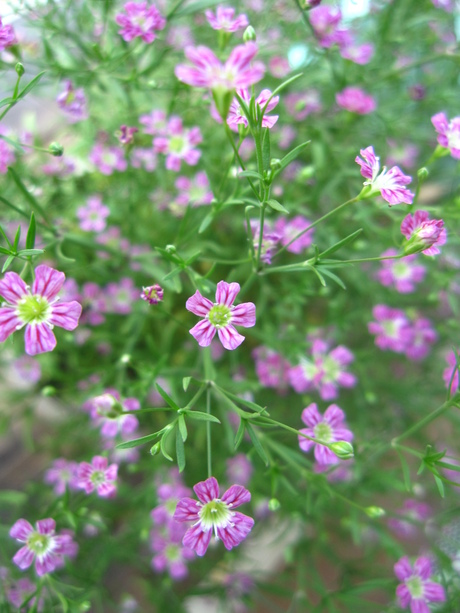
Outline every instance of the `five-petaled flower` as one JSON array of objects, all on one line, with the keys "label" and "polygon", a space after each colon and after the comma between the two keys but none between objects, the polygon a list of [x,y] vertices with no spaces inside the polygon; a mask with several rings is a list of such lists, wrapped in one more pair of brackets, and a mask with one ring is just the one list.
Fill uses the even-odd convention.
[{"label": "five-petaled flower", "polygon": [[58,303],[58,294],[65,281],[65,274],[45,265],[40,265],[35,270],[35,279],[30,289],[20,276],[13,272],[6,273],[4,279],[0,281],[0,294],[6,302],[0,308],[0,342],[4,341],[15,331],[25,327],[25,350],[27,354],[32,355],[52,351],[56,345],[56,339],[52,331],[55,325],[70,331],[77,327],[82,308],[77,301]]},{"label": "five-petaled flower", "polygon": [[444,113],[438,113],[431,118],[431,121],[435,129],[438,134],[437,139],[438,143],[449,150],[453,158],[460,159],[460,117],[454,117],[450,122]]},{"label": "five-petaled flower", "polygon": [[387,171],[385,166],[380,174],[380,166],[379,157],[375,156],[372,145],[360,151],[363,160],[358,155],[355,160],[361,167],[361,174],[368,180],[364,182],[364,186],[369,186],[368,190],[362,194],[362,198],[368,198],[380,192],[383,198],[388,202],[390,206],[402,203],[411,204],[415,195],[405,187],[413,180],[410,176],[404,175],[398,166],[394,166]]},{"label": "five-petaled flower", "polygon": [[91,464],[84,462],[79,464],[78,473],[78,486],[83,489],[89,494],[96,490],[99,497],[113,497],[116,492],[116,484],[118,468],[117,464],[112,464],[108,467],[108,461],[106,457],[100,456],[94,456]]},{"label": "five-petaled flower", "polygon": [[146,2],[127,2],[124,6],[125,14],[120,13],[115,16],[116,23],[121,26],[119,33],[126,42],[129,42],[136,37],[141,37],[143,41],[149,44],[155,40],[156,36],[156,31],[161,30],[165,27],[166,23],[165,19],[154,5],[150,5]]},{"label": "five-petaled flower", "polygon": [[428,212],[420,210],[417,210],[414,215],[408,214],[403,220],[401,224],[401,231],[408,241],[404,248],[404,253],[408,254],[415,253],[422,251],[423,255],[436,255],[440,253],[438,246],[445,244],[447,237],[447,232],[444,226],[443,220],[430,220]]},{"label": "five-petaled flower", "polygon": [[186,532],[183,539],[183,545],[196,551],[198,556],[202,556],[206,553],[213,531],[217,539],[222,540],[226,549],[230,550],[241,543],[252,529],[254,523],[254,519],[232,509],[250,501],[251,495],[247,489],[240,485],[232,485],[219,499],[219,486],[217,481],[213,476],[195,485],[193,489],[200,502],[190,498],[183,498],[178,503],[174,515],[175,520],[181,522],[193,521],[194,523]]},{"label": "five-petaled flower", "polygon": [[397,579],[401,581],[396,590],[399,605],[403,608],[407,608],[410,606],[411,613],[429,613],[430,611],[428,604],[432,602],[444,602],[446,599],[445,591],[443,586],[430,580],[432,574],[431,563],[428,557],[420,557],[415,560],[413,567],[411,565],[408,557],[404,555],[394,566],[394,571]]},{"label": "five-petaled flower", "polygon": [[58,567],[63,565],[62,555],[75,555],[77,546],[73,541],[70,534],[55,535],[55,530],[56,524],[53,519],[49,518],[40,520],[36,522],[36,530],[26,519],[19,519],[13,526],[10,531],[10,536],[24,544],[15,555],[12,561],[22,570],[29,568],[35,559],[35,565],[36,571],[39,576],[52,572]]},{"label": "five-petaled flower", "polygon": [[209,346],[217,330],[220,341],[225,348],[229,350],[235,349],[243,342],[245,337],[239,334],[233,326],[254,327],[256,320],[256,306],[250,302],[234,306],[233,303],[240,290],[240,286],[237,282],[229,284],[221,280],[217,285],[215,303],[201,295],[198,290],[186,301],[186,308],[196,315],[205,318],[190,330],[190,334],[196,339],[201,347]]}]

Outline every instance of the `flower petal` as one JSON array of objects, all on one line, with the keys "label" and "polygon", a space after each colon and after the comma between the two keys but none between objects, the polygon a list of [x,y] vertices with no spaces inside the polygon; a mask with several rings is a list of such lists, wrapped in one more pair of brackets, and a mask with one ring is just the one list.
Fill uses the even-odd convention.
[{"label": "flower petal", "polygon": [[201,508],[196,500],[192,499],[188,497],[185,497],[178,501],[173,517],[173,519],[179,522],[196,521],[199,517],[199,512]]},{"label": "flower petal", "polygon": [[32,356],[38,354],[51,351],[56,347],[56,339],[53,333],[47,325],[43,323],[39,324],[27,324],[25,332],[25,350],[27,354]]},{"label": "flower petal", "polygon": [[240,485],[233,485],[225,492],[221,499],[224,503],[225,502],[230,505],[234,508],[239,506],[251,500],[251,494],[247,489]]},{"label": "flower petal", "polygon": [[233,350],[237,348],[245,339],[245,337],[238,333],[232,325],[228,325],[224,328],[218,329],[218,335],[221,342],[225,349],[229,350]]},{"label": "flower petal", "polygon": [[4,342],[8,337],[18,329],[24,325],[22,321],[17,317],[14,310],[10,307],[0,307],[0,342]]},{"label": "flower petal", "polygon": [[206,503],[212,500],[219,498],[219,486],[217,481],[214,477],[210,477],[204,481],[197,483],[193,488],[198,498],[202,503]]},{"label": "flower petal", "polygon": [[422,556],[417,558],[414,564],[414,569],[415,573],[421,577],[422,579],[427,580],[431,577],[432,571],[430,559],[426,557]]},{"label": "flower petal", "polygon": [[423,586],[423,595],[425,599],[429,602],[442,602],[446,600],[446,596],[445,591],[443,586],[437,583],[430,581],[426,581]]},{"label": "flower petal", "polygon": [[327,423],[334,428],[336,428],[342,425],[345,419],[345,415],[343,411],[335,404],[331,404],[326,410],[323,417],[323,421]]},{"label": "flower petal", "polygon": [[214,305],[208,298],[203,297],[199,291],[197,290],[193,296],[189,298],[186,302],[186,309],[190,311],[194,314],[200,317],[205,317]]},{"label": "flower petal", "polygon": [[17,552],[13,558],[13,562],[22,570],[24,570],[30,567],[34,559],[35,554],[26,546],[24,546]]},{"label": "flower petal", "polygon": [[307,407],[303,410],[301,417],[302,421],[308,426],[312,428],[322,421],[322,417],[318,411],[316,403],[312,403]]},{"label": "flower petal", "polygon": [[227,550],[230,550],[241,543],[247,536],[251,530],[254,524],[254,520],[250,517],[236,511],[232,519],[232,523],[227,524],[225,527],[217,527],[216,530],[218,536],[222,541]]},{"label": "flower petal", "polygon": [[231,324],[248,328],[254,326],[256,322],[256,308],[254,304],[250,302],[240,304],[232,309],[231,314]]},{"label": "flower petal", "polygon": [[205,554],[209,545],[211,538],[212,532],[213,531],[209,530],[205,532],[202,529],[201,524],[198,524],[188,529],[184,537],[182,542],[184,546],[196,551],[196,554],[201,557]]},{"label": "flower petal", "polygon": [[11,272],[7,272],[4,277],[0,282],[0,295],[10,304],[14,305],[25,295],[29,294],[26,284],[17,273]]},{"label": "flower petal", "polygon": [[201,321],[188,331],[197,341],[200,346],[203,347],[209,346],[216,333],[216,328],[209,322],[210,321],[206,319]]},{"label": "flower petal", "polygon": [[217,284],[216,295],[216,303],[231,307],[237,295],[240,291],[240,285],[235,282],[229,284],[225,281],[221,281]]},{"label": "flower petal", "polygon": [[35,280],[32,286],[32,294],[38,294],[46,298],[51,301],[55,298],[65,282],[65,274],[45,265],[40,265],[35,270]]},{"label": "flower petal", "polygon": [[26,542],[28,537],[34,530],[31,524],[27,520],[23,519],[18,519],[15,523],[10,530],[9,534],[11,537],[20,541]]},{"label": "flower petal", "polygon": [[[314,442],[301,436],[298,437],[299,442],[299,446],[301,450],[307,453],[308,453],[314,444]],[[299,432],[314,438],[314,433],[313,429],[300,429]]]},{"label": "flower petal", "polygon": [[41,576],[45,574],[53,572],[55,569],[59,560],[52,552],[48,552],[41,556],[36,558],[35,566],[36,570],[38,576]]},{"label": "flower petal", "polygon": [[77,327],[82,310],[82,306],[76,301],[60,303],[58,303],[52,306],[52,313],[49,319],[49,323],[65,329],[65,330],[72,331]]},{"label": "flower petal", "polygon": [[413,573],[413,571],[408,557],[404,555],[394,566],[394,571],[396,576],[399,581],[404,581],[410,577]]},{"label": "flower petal", "polygon": [[50,518],[46,519],[40,520],[36,522],[37,532],[43,535],[50,535],[54,533],[56,527],[56,523],[53,519]]}]

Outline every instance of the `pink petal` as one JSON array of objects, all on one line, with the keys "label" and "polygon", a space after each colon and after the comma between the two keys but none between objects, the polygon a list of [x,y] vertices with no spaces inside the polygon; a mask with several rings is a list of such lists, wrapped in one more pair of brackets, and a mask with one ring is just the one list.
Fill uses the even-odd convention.
[{"label": "pink petal", "polygon": [[319,464],[326,465],[336,464],[339,461],[336,455],[327,447],[321,444],[315,444],[314,454],[315,458]]},{"label": "pink petal", "polygon": [[197,290],[193,296],[189,298],[186,302],[186,309],[196,315],[200,317],[205,317],[214,305],[208,298],[203,297],[199,291]]},{"label": "pink petal", "polygon": [[116,492],[116,488],[115,484],[111,483],[101,483],[97,488],[97,492],[99,496],[107,498],[112,497],[114,496]]},{"label": "pink petal", "polygon": [[182,542],[184,546],[196,551],[196,554],[201,557],[205,554],[209,545],[211,538],[212,532],[213,531],[209,530],[205,532],[202,529],[201,524],[198,524],[188,529],[184,537]]},{"label": "pink petal", "polygon": [[423,590],[423,594],[425,599],[429,602],[442,602],[446,600],[446,596],[444,588],[442,585],[430,581],[424,582]]},{"label": "pink petal", "polygon": [[32,563],[34,559],[35,554],[26,546],[24,546],[17,552],[13,558],[13,562],[22,570],[29,568]]},{"label": "pink petal", "polygon": [[401,607],[405,608],[408,606],[412,599],[412,597],[408,588],[406,584],[404,583],[399,585],[398,585],[396,589],[396,595],[398,599],[399,603]]},{"label": "pink petal", "polygon": [[64,283],[65,279],[65,274],[45,265],[40,265],[35,270],[35,280],[32,286],[32,294],[38,294],[48,299],[48,301],[52,301],[57,295]]},{"label": "pink petal", "polygon": [[[301,450],[307,453],[308,453],[314,444],[314,442],[301,436],[298,437],[299,442],[299,446]],[[298,431],[309,436],[314,437],[314,431],[311,429],[301,429]]]},{"label": "pink petal", "polygon": [[410,607],[411,613],[430,613],[430,610],[425,600],[412,598],[410,605]]},{"label": "pink petal", "polygon": [[326,410],[323,417],[323,421],[327,423],[334,428],[341,426],[345,418],[344,412],[336,405],[332,404]]},{"label": "pink petal", "polygon": [[64,328],[65,330],[72,331],[77,327],[82,310],[82,306],[77,301],[58,303],[52,306],[52,313],[48,321],[53,325]]},{"label": "pink petal", "polygon": [[0,307],[0,342],[4,342],[7,338],[19,328],[22,327],[23,323],[15,314],[14,310],[9,307]]},{"label": "pink petal", "polygon": [[408,557],[405,556],[399,560],[394,566],[394,571],[396,576],[399,581],[404,581],[410,577],[413,573],[413,571]]},{"label": "pink petal", "polygon": [[32,356],[38,354],[51,351],[56,347],[56,339],[53,333],[46,324],[42,323],[40,324],[27,324],[25,332],[25,350],[27,354]]},{"label": "pink petal", "polygon": [[197,341],[200,346],[203,347],[209,346],[216,333],[216,328],[207,320],[202,320],[192,328],[189,332]]},{"label": "pink petal", "polygon": [[92,460],[92,468],[95,470],[101,471],[105,471],[107,467],[108,463],[108,461],[106,457],[102,456],[94,456]]},{"label": "pink petal", "polygon": [[233,308],[231,312],[231,324],[248,328],[254,326],[256,322],[256,308],[254,304],[250,302],[246,303],[243,303]]},{"label": "pink petal", "polygon": [[227,550],[230,550],[241,543],[247,536],[251,530],[254,524],[254,519],[236,511],[232,519],[232,523],[227,525],[225,528],[217,527],[216,531],[218,536],[222,541]]},{"label": "pink petal", "polygon": [[114,463],[109,466],[105,472],[105,478],[110,481],[115,481],[117,478],[118,474],[118,465]]},{"label": "pink petal", "polygon": [[202,503],[206,503],[212,500],[219,498],[219,488],[217,480],[213,476],[204,481],[197,483],[193,488],[198,498]]},{"label": "pink petal", "polygon": [[240,290],[240,285],[234,282],[229,284],[224,281],[220,281],[217,285],[216,296],[216,303],[226,305],[224,306],[231,307],[235,299]]},{"label": "pink petal", "polygon": [[38,576],[41,576],[45,574],[53,572],[55,570],[58,560],[52,552],[48,552],[41,556],[36,558],[35,566]]},{"label": "pink petal", "polygon": [[444,135],[447,131],[449,126],[448,120],[445,114],[443,113],[439,113],[431,117],[431,121],[436,131]]},{"label": "pink petal", "polygon": [[201,507],[198,504],[196,500],[187,497],[180,500],[177,504],[174,514],[173,519],[179,522],[196,521],[199,517],[199,512]]},{"label": "pink petal", "polygon": [[235,508],[251,500],[251,494],[247,489],[240,485],[233,485],[225,492],[221,499],[223,501]]},{"label": "pink petal", "polygon": [[228,325],[224,328],[218,329],[218,335],[221,342],[225,349],[229,350],[233,350],[237,348],[244,341],[245,337],[238,333],[232,325]]},{"label": "pink petal", "polygon": [[302,421],[308,426],[312,428],[322,421],[323,421],[322,416],[319,414],[316,403],[312,403],[307,407],[303,411],[301,417]]},{"label": "pink petal", "polygon": [[4,277],[4,279],[0,281],[0,294],[9,304],[15,305],[24,295],[28,295],[29,293],[26,285],[19,275],[13,272],[7,272]]},{"label": "pink petal", "polygon": [[49,535],[55,532],[56,523],[52,518],[45,519],[37,521],[36,524],[37,529],[38,533],[39,533],[43,535]]},{"label": "pink petal", "polygon": [[28,537],[34,530],[31,524],[27,520],[23,519],[18,519],[15,523],[10,530],[9,534],[11,537],[20,541],[26,542]]},{"label": "pink petal", "polygon": [[414,564],[414,569],[415,573],[423,579],[428,580],[431,576],[432,572],[430,559],[424,556],[417,558]]}]

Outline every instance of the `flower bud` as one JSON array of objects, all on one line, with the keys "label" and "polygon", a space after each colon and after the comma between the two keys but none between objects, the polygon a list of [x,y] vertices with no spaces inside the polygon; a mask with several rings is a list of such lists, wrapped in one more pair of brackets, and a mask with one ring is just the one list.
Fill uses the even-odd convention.
[{"label": "flower bud", "polygon": [[223,87],[215,87],[212,91],[213,99],[217,110],[220,116],[224,122],[226,121],[228,114],[234,95],[234,90],[229,90]]},{"label": "flower bud", "polygon": [[24,67],[22,63],[18,62],[15,66],[15,70],[18,76],[21,77],[22,77],[25,72],[25,71]]},{"label": "flower bud", "polygon": [[417,172],[418,179],[420,183],[425,181],[428,177],[429,176],[429,172],[427,168],[425,167],[421,167]]},{"label": "flower bud", "polygon": [[364,509],[366,513],[369,517],[374,519],[377,518],[384,516],[386,514],[385,510],[380,507],[374,506],[369,506]]},{"label": "flower bud", "polygon": [[270,168],[273,170],[279,170],[281,167],[281,160],[277,158],[274,158],[270,159]]},{"label": "flower bud", "polygon": [[274,498],[271,498],[268,503],[268,507],[270,511],[274,512],[278,511],[281,505],[278,499]]},{"label": "flower bud", "polygon": [[64,150],[63,146],[56,142],[52,142],[49,146],[48,150],[52,155],[56,157],[60,157],[64,154]]},{"label": "flower bud", "polygon": [[428,249],[439,241],[444,225],[443,220],[430,220],[423,222],[406,243],[403,250],[404,255],[411,255]]},{"label": "flower bud", "polygon": [[155,456],[159,454],[161,449],[160,444],[159,442],[152,446],[150,450],[150,454],[153,456]]},{"label": "flower bud", "polygon": [[156,284],[152,286],[143,287],[143,290],[140,296],[144,300],[151,304],[157,304],[164,299],[163,298],[164,293],[163,289],[160,285]]},{"label": "flower bud", "polygon": [[354,452],[352,444],[346,441],[338,441],[330,444],[329,449],[339,458],[343,460],[347,460],[354,457]]},{"label": "flower bud", "polygon": [[250,24],[245,30],[243,34],[243,38],[244,42],[256,41],[256,34],[254,29]]},{"label": "flower bud", "polygon": [[57,389],[53,386],[48,385],[43,388],[42,387],[41,393],[43,396],[48,397],[54,396],[56,393]]}]

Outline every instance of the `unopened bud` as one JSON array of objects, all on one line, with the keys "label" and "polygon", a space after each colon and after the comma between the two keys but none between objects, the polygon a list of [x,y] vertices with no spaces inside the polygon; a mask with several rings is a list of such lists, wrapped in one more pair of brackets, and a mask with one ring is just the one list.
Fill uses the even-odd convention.
[{"label": "unopened bud", "polygon": [[268,506],[269,510],[273,512],[274,512],[278,511],[281,505],[278,499],[274,498],[271,498],[269,501]]},{"label": "unopened bud", "polygon": [[127,364],[129,363],[131,359],[131,355],[129,354],[123,354],[120,358],[120,362],[123,364]]},{"label": "unopened bud", "polygon": [[176,252],[176,247],[174,245],[168,244],[167,246],[166,244],[165,250],[170,254],[175,254]]},{"label": "unopened bud", "polygon": [[143,291],[140,295],[141,298],[146,301],[150,304],[157,304],[164,299],[163,298],[164,293],[163,289],[160,285],[156,284],[152,286],[143,287]]},{"label": "unopened bud", "polygon": [[161,449],[160,444],[159,442],[152,446],[150,450],[150,454],[153,456],[155,456],[159,454]]},{"label": "unopened bud", "polygon": [[330,444],[329,449],[339,458],[343,460],[347,460],[354,457],[354,451],[353,447],[350,442],[344,441],[338,441]]},{"label": "unopened bud", "polygon": [[15,66],[15,70],[19,77],[22,77],[25,72],[25,71],[24,67],[22,63],[18,62]]},{"label": "unopened bud", "polygon": [[275,171],[275,170],[279,170],[281,167],[281,160],[277,158],[272,158],[270,161],[270,168]]},{"label": "unopened bud", "polygon": [[55,395],[57,390],[56,389],[54,386],[46,386],[41,390],[41,394],[46,397],[50,397]]},{"label": "unopened bud", "polygon": [[425,181],[428,177],[429,176],[429,172],[427,168],[426,167],[422,167],[417,171],[417,175],[420,183]]},{"label": "unopened bud", "polygon": [[243,38],[244,42],[256,41],[256,33],[254,29],[250,24],[245,30],[243,34]]},{"label": "unopened bud", "polygon": [[369,506],[364,509],[367,515],[371,518],[379,518],[385,515],[386,514],[385,510],[380,507],[374,506]]},{"label": "unopened bud", "polygon": [[63,155],[64,151],[64,149],[62,145],[56,142],[52,142],[49,146],[48,150],[50,154],[51,154],[56,157],[59,157]]}]

